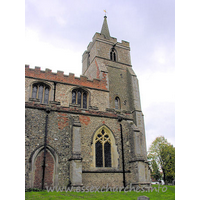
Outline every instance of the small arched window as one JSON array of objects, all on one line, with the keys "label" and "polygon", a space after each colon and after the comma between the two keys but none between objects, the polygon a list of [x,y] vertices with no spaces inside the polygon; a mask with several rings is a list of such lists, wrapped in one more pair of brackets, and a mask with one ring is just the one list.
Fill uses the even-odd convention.
[{"label": "small arched window", "polygon": [[50,88],[49,86],[43,83],[35,83],[34,85],[33,83],[32,90],[32,98],[35,98],[40,99],[40,103],[48,104],[49,100],[49,96]]},{"label": "small arched window", "polygon": [[81,108],[83,108],[87,109],[87,103],[88,99],[87,101],[88,97],[87,92],[81,89],[74,89],[72,92],[72,104],[76,104],[80,105]]},{"label": "small arched window", "polygon": [[120,101],[119,97],[116,97],[115,100],[115,109],[120,109]]},{"label": "small arched window", "polygon": [[110,60],[115,61],[117,61],[116,51],[115,48],[112,48],[110,54]]},{"label": "small arched window", "polygon": [[95,154],[96,160],[96,167],[111,167],[111,140],[109,135],[103,128],[98,134],[95,139],[95,148],[96,156]]}]

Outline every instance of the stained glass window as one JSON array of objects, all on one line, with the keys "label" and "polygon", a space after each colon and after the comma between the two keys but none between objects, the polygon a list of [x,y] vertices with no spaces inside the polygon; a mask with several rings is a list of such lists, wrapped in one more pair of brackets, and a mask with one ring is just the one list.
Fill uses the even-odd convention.
[{"label": "stained glass window", "polygon": [[105,167],[111,167],[111,147],[110,143],[106,142],[104,145],[104,151],[105,163]]},{"label": "stained glass window", "polygon": [[39,87],[39,91],[38,98],[40,99],[40,103],[42,103],[43,95],[43,86],[41,84]]},{"label": "stained glass window", "polygon": [[44,100],[44,104],[48,104],[49,93],[49,89],[47,88],[45,88]]},{"label": "stained glass window", "polygon": [[49,86],[45,85],[47,84],[41,83],[37,83],[33,85],[32,90],[32,98],[36,98],[40,99],[40,103],[48,104],[49,98],[49,93],[50,89]]},{"label": "stained glass window", "polygon": [[78,91],[78,97],[77,104],[81,105],[81,98],[82,94],[81,96],[81,91]]},{"label": "stained glass window", "polygon": [[87,109],[87,99],[88,97],[87,92],[83,91],[85,90],[80,89],[76,89],[72,91],[72,104],[79,104],[81,108],[83,108]]},{"label": "stained glass window", "polygon": [[76,92],[74,90],[72,93],[72,104],[76,104]]},{"label": "stained glass window", "polygon": [[96,167],[111,167],[111,141],[108,133],[103,129],[97,134],[95,141],[96,159]]},{"label": "stained glass window", "polygon": [[98,141],[96,144],[96,167],[103,167],[103,163],[102,150],[102,144]]},{"label": "stained glass window", "polygon": [[33,86],[32,93],[32,98],[36,98],[37,92],[37,86]]},{"label": "stained glass window", "polygon": [[83,96],[83,108],[87,108],[87,95],[84,91]]}]

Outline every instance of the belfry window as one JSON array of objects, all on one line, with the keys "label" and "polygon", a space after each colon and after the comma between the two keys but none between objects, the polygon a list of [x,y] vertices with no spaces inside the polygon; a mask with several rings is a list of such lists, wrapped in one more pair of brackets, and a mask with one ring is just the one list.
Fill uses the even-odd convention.
[{"label": "belfry window", "polygon": [[95,153],[96,161],[96,167],[111,167],[111,141],[110,137],[108,133],[107,134],[103,128],[98,134],[95,139],[95,149],[96,155]]},{"label": "belfry window", "polygon": [[116,58],[116,50],[113,48],[112,47],[110,54],[110,60],[114,61],[118,60]]},{"label": "belfry window", "polygon": [[41,104],[44,103],[44,104],[48,104],[49,100],[49,95],[50,87],[47,85],[43,83],[35,83],[34,85],[33,83],[32,90],[32,98],[36,98],[39,99]]},{"label": "belfry window", "polygon": [[120,101],[119,97],[116,97],[115,100],[115,109],[120,109]]},{"label": "belfry window", "polygon": [[81,89],[76,89],[72,91],[72,104],[76,104],[80,105],[81,108],[83,108],[87,109],[87,96],[88,96],[86,91],[85,91]]}]

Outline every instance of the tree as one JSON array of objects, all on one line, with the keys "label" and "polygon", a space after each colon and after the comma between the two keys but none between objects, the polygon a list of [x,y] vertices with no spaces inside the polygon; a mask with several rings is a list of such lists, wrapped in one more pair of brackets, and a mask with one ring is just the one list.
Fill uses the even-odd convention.
[{"label": "tree", "polygon": [[169,143],[168,142],[163,136],[159,136],[161,137],[157,137],[152,143],[149,149],[148,156],[149,161],[152,169],[153,171],[153,165],[155,165],[154,162],[156,162],[158,166],[162,171],[163,172],[163,176],[164,182],[172,182],[173,179],[174,181],[175,175],[175,147]]},{"label": "tree", "polygon": [[152,166],[152,177],[157,181],[159,181],[161,178],[161,174],[157,164],[155,160],[152,160],[152,164],[151,162]]},{"label": "tree", "polygon": [[164,166],[165,174],[165,178],[167,182],[172,182],[175,178],[175,148],[171,145],[170,145],[165,149],[163,151],[163,155],[164,153],[163,157],[166,156],[168,157],[165,160]]}]

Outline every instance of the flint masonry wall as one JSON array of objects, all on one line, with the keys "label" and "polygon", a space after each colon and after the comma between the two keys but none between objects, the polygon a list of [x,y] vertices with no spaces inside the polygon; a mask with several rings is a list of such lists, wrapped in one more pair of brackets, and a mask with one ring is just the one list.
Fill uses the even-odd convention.
[{"label": "flint masonry wall", "polygon": [[[58,162],[57,169],[58,173],[57,184],[60,185],[65,186],[69,185],[70,169],[70,165],[69,160],[71,156],[71,144],[72,144],[70,124],[71,124],[71,115],[78,115],[81,126],[81,146],[82,168],[83,172],[82,174],[83,184],[86,186],[96,185],[97,186],[106,186],[107,182],[110,186],[114,186],[117,180],[118,185],[122,185],[122,157],[120,133],[120,128],[119,123],[117,120],[117,115],[110,113],[110,116],[101,117],[82,114],[79,108],[79,114],[56,111],[56,105],[50,112],[48,122],[48,128],[47,145],[53,148],[58,157]],[[26,112],[26,129],[25,127],[26,135],[26,188],[30,187],[35,185],[35,170],[31,169],[31,160],[33,153],[40,147],[44,145],[45,125],[45,118],[46,116],[45,105],[38,104],[38,109],[34,108],[34,104],[27,105]],[[115,142],[117,147],[117,152],[119,155],[117,168],[113,169],[96,169],[94,166],[94,157],[92,153],[92,143],[93,135],[97,129],[97,127],[102,127],[100,126],[105,125],[111,129],[115,138]],[[125,157],[125,170],[129,171],[130,149],[130,145],[128,139],[128,130],[126,127],[126,121],[123,122],[123,130]],[[109,173],[101,173],[105,170],[109,171]],[[37,161],[33,167],[37,168]],[[98,179],[93,179],[94,176]]]},{"label": "flint masonry wall", "polygon": [[[64,186],[69,184],[69,160],[71,153],[71,140],[70,125],[69,127],[70,122],[69,115],[65,113],[54,112],[50,112],[48,120],[48,124],[47,131],[48,129],[47,142],[47,146],[50,146],[55,152],[53,153],[57,154],[58,159],[57,172],[59,183]],[[25,140],[25,149],[26,147],[25,156],[26,164],[25,168],[26,174],[26,188],[33,187],[33,183],[35,179],[34,168],[33,170],[31,164],[33,155],[36,150],[44,145],[45,128],[46,118],[46,111],[38,109],[26,108],[25,113],[25,133],[26,131]],[[54,170],[54,177],[55,175],[55,169]],[[41,171],[41,165],[40,168]],[[32,186],[31,184],[32,181]]]}]

